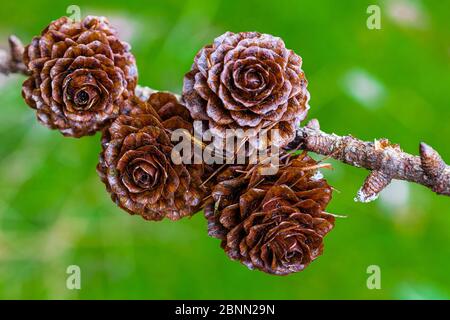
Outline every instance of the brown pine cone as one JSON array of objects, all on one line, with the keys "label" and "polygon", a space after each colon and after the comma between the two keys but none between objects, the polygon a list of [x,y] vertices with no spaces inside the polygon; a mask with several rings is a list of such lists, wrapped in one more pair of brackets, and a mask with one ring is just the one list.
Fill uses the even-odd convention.
[{"label": "brown pine cone", "polygon": [[230,166],[217,177],[218,184],[213,188],[212,195],[213,200],[205,207],[205,215],[208,221],[208,232],[210,236],[222,239],[221,246],[232,260],[238,260],[251,269],[258,269],[270,274],[283,275],[301,271],[323,252],[323,237],[334,227],[334,217],[324,211],[331,198],[332,189],[325,180],[316,176],[315,161],[304,153],[300,155],[288,157],[275,175],[261,175],[262,165],[252,167]]},{"label": "brown pine cone", "polygon": [[307,81],[301,67],[302,59],[292,51],[285,48],[285,44],[280,38],[255,32],[232,33],[228,32],[214,40],[213,44],[206,46],[200,50],[196,56],[190,72],[184,76],[183,98],[194,120],[207,120],[212,133],[222,138],[226,136],[225,129],[255,129],[256,133],[269,126],[274,129],[279,129],[280,138],[271,140],[279,146],[284,146],[295,137],[295,131],[299,124],[307,116],[309,95],[306,89]]},{"label": "brown pine cone", "polygon": [[88,16],[82,22],[72,22],[68,17],[63,17],[51,23],[38,37],[34,37],[30,45],[25,48],[24,55],[24,63],[31,75],[23,84],[22,94],[27,104],[36,110],[38,120],[43,124],[52,129],[58,129],[65,136],[79,137],[93,134],[104,127],[118,116],[120,106],[127,97],[133,94],[137,80],[137,71],[134,57],[130,52],[130,46],[126,43],[119,40],[115,31],[109,24],[108,20],[103,17]]},{"label": "brown pine cone", "polygon": [[204,165],[175,165],[170,158],[173,145],[170,139],[170,131],[180,128],[185,129],[191,129],[189,118],[181,119],[183,107],[172,94],[159,92],[151,95],[149,100],[152,104],[139,100],[136,96],[129,99],[126,106],[123,110],[125,114],[119,116],[112,124],[109,129],[104,130],[102,140],[102,150],[97,167],[98,173],[115,203],[131,214],[138,214],[148,220],[160,220],[166,217],[172,220],[177,220],[183,217],[195,214],[201,207],[205,189],[201,187]]},{"label": "brown pine cone", "polygon": [[152,114],[160,120],[164,127],[169,130],[184,129],[191,131],[192,129],[192,119],[190,116],[189,112],[184,105],[180,103],[174,94],[167,92],[157,91],[159,92],[153,92],[145,102],[135,98],[127,100],[122,106],[121,110],[121,114],[133,116],[143,113],[148,113]]}]

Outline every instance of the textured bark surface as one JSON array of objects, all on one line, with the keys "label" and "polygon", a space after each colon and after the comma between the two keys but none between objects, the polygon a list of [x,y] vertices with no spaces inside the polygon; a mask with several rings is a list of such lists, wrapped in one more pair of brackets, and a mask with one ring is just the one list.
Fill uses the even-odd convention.
[{"label": "textured bark surface", "polygon": [[15,35],[11,35],[8,40],[9,47],[9,51],[0,50],[0,73],[7,75],[11,73],[16,73],[27,74],[27,69],[23,62],[23,57],[24,47],[21,41]]},{"label": "textured bark surface", "polygon": [[[293,149],[298,148],[333,158],[337,160],[355,167],[360,167],[371,171],[356,195],[355,201],[368,202],[375,200],[380,192],[394,179],[417,183],[427,187],[438,194],[450,196],[450,168],[433,148],[422,142],[419,147],[419,156],[415,156],[402,151],[399,145],[390,143],[387,139],[381,139],[370,142],[360,140],[350,135],[342,136],[327,133],[320,130],[320,125],[318,119],[312,119],[306,126],[298,128],[295,139],[288,145],[286,149]],[[136,90],[139,94],[144,96],[154,91],[150,88],[138,86]]]},{"label": "textured bark surface", "polygon": [[450,167],[445,163],[437,152],[425,143],[421,143],[419,148],[420,156],[415,156],[402,151],[399,145],[393,144],[386,139],[382,139],[371,142],[362,141],[349,135],[341,136],[326,133],[320,130],[317,120],[313,120],[307,126],[298,129],[296,139],[288,146],[292,147],[300,145],[303,149],[327,156],[353,166],[365,168],[372,171],[359,191],[355,200],[364,202],[368,202],[375,199],[380,191],[389,184],[392,179],[398,179],[421,184],[431,189],[438,194],[450,196]]}]

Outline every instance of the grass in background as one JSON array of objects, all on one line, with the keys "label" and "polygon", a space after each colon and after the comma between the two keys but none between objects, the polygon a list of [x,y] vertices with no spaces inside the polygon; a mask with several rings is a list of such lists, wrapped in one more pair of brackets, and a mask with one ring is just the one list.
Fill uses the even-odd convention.
[{"label": "grass in background", "polygon": [[[219,247],[219,241],[206,236],[206,221],[201,214],[175,223],[168,221],[154,223],[130,216],[114,206],[94,170],[100,149],[99,135],[78,139],[68,139],[37,124],[32,110],[20,98],[22,76],[0,80],[0,298],[57,299],[95,298],[178,299],[259,299],[404,299],[417,298],[444,299],[450,297],[450,203],[448,198],[436,196],[425,187],[397,182],[374,203],[362,204],[353,202],[353,197],[368,172],[332,161],[335,170],[323,173],[338,190],[328,210],[349,217],[337,220],[335,229],[326,237],[324,254],[303,272],[285,277],[270,276],[230,261]],[[131,44],[138,63],[141,85],[180,92],[184,73],[188,71],[197,50],[225,31],[259,31],[281,36],[288,46],[302,56],[312,98],[309,118],[317,117],[325,131],[354,135],[363,139],[386,137],[402,145],[405,151],[417,154],[419,141],[424,141],[437,149],[445,159],[450,160],[449,93],[450,77],[449,8],[447,2],[393,1],[379,2],[382,9],[382,30],[369,30],[366,26],[366,7],[373,2],[357,1],[272,1],[127,1],[110,0],[106,1],[77,1],[83,15],[98,14],[112,17]],[[53,19],[65,14],[69,1],[24,1],[3,3],[0,15],[0,34],[5,41],[8,34],[15,33],[27,42]],[[73,264],[81,266],[82,290],[66,290],[66,267]],[[382,290],[368,290],[366,268],[373,264],[381,266]],[[396,14],[399,7],[409,14],[406,21]]]}]

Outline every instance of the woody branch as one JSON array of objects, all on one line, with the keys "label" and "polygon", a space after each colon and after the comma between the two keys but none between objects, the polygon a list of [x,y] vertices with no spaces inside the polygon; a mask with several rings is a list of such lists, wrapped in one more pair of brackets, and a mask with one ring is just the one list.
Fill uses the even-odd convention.
[{"label": "woody branch", "polygon": [[402,151],[399,145],[393,144],[386,139],[382,139],[371,142],[362,141],[350,135],[342,136],[326,133],[320,130],[319,122],[314,118],[304,127],[299,128],[295,139],[288,147],[300,145],[302,149],[324,155],[353,166],[365,168],[371,171],[358,192],[355,201],[368,202],[376,199],[379,193],[394,179],[403,180],[420,184],[429,188],[438,194],[450,196],[450,168],[433,148],[422,142],[419,146],[419,156],[415,156]]},{"label": "woody branch", "polygon": [[[450,196],[450,166],[446,165],[439,154],[431,147],[422,142],[419,149],[420,156],[416,156],[403,152],[398,145],[392,144],[386,139],[375,140],[374,142],[366,142],[350,136],[341,136],[326,133],[320,130],[318,119],[313,119],[304,127],[300,127],[297,131],[296,138],[288,145],[287,149],[299,148],[330,157],[352,166],[365,168],[371,171],[358,192],[355,201],[368,202],[375,200],[380,192],[394,179],[404,180],[421,184],[431,189],[438,194]],[[154,90],[147,87],[137,87],[136,94],[145,100]]]},{"label": "woody branch", "polygon": [[[299,128],[295,140],[289,144],[288,148],[295,148],[300,145],[302,149],[333,158],[344,163],[357,167],[365,168],[371,171],[355,198],[356,201],[367,202],[374,200],[383,189],[394,179],[403,180],[420,184],[429,188],[438,194],[450,196],[450,168],[436,151],[425,143],[420,143],[419,152],[420,156],[416,156],[403,152],[398,145],[392,144],[386,139],[375,140],[374,142],[366,142],[350,136],[341,136],[326,133],[320,130],[319,122],[315,119],[309,122],[307,126]],[[22,58],[24,48],[20,40],[14,36],[9,36],[9,51],[0,50],[0,73],[5,74],[16,73],[27,74],[27,70],[23,63]],[[139,87],[135,90],[137,95],[144,99],[154,90],[147,87]]]},{"label": "woody branch", "polygon": [[20,39],[13,35],[11,35],[8,40],[9,50],[0,50],[0,73],[7,75],[12,73],[16,73],[27,74],[27,71],[22,59],[24,48]]}]

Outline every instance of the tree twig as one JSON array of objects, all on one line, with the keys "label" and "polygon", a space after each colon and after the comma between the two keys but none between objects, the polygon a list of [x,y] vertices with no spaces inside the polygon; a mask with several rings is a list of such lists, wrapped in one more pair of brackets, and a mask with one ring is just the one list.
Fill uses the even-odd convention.
[{"label": "tree twig", "polygon": [[371,171],[358,192],[355,201],[368,202],[375,200],[380,192],[394,179],[403,180],[420,184],[429,188],[438,194],[450,196],[450,168],[433,148],[422,142],[419,147],[419,156],[415,156],[402,151],[399,145],[393,144],[386,139],[375,140],[371,142],[362,141],[349,135],[341,136],[326,133],[320,130],[319,122],[314,119],[305,126],[298,129],[295,140],[289,144],[288,148],[300,144],[303,149],[333,158],[347,164],[357,167],[361,167]]},{"label": "tree twig", "polygon": [[9,46],[9,50],[0,50],[0,73],[7,75],[12,73],[16,73],[27,74],[27,70],[23,62],[23,56],[24,48],[20,39],[13,35],[11,35],[8,40]]},{"label": "tree twig", "polygon": [[[298,129],[296,137],[286,148],[290,150],[298,148],[323,155],[353,166],[364,168],[371,171],[356,195],[355,201],[368,202],[375,200],[383,189],[388,186],[393,179],[403,180],[420,184],[429,188],[438,194],[450,196],[450,168],[443,160],[437,151],[423,142],[419,144],[419,156],[415,156],[402,151],[399,145],[390,143],[387,139],[381,139],[370,142],[363,141],[350,135],[344,136],[339,136],[335,134],[329,134],[320,130],[320,125],[318,119],[312,119],[307,125]],[[150,88],[137,86],[136,95],[144,97],[155,90]]]},{"label": "tree twig", "polygon": [[[450,196],[450,168],[433,148],[422,142],[419,147],[419,156],[415,156],[402,151],[399,145],[393,144],[386,139],[375,140],[374,142],[366,142],[350,136],[341,136],[326,133],[320,130],[319,122],[315,118],[305,126],[298,129],[296,137],[286,148],[292,149],[300,145],[302,149],[330,157],[352,166],[365,168],[371,171],[358,192],[355,201],[368,202],[376,199],[379,193],[394,179],[403,180],[420,184],[429,188],[438,194]],[[22,59],[24,48],[20,40],[14,36],[9,36],[9,53],[0,49],[0,73],[6,74],[15,73],[27,74],[27,70],[23,63]],[[138,86],[136,90],[136,95],[145,100],[154,90],[150,88]]]}]

